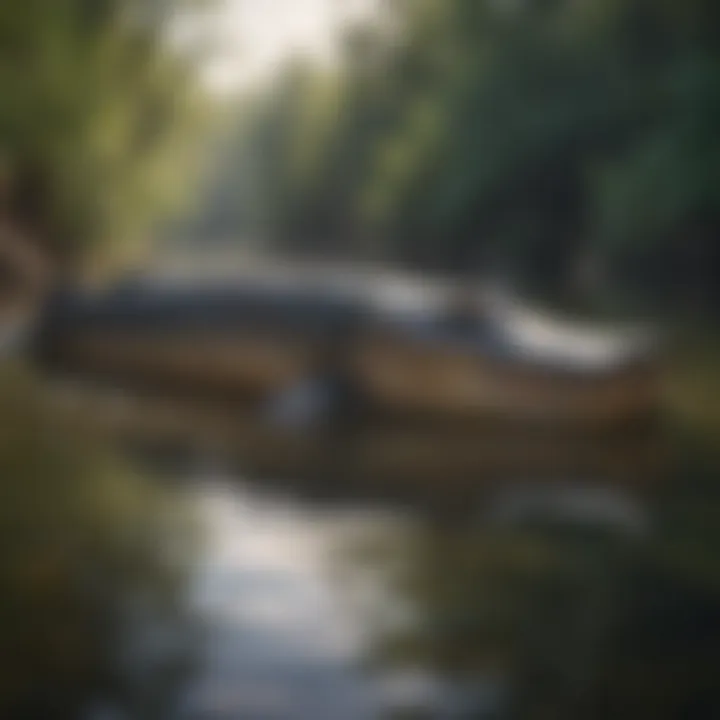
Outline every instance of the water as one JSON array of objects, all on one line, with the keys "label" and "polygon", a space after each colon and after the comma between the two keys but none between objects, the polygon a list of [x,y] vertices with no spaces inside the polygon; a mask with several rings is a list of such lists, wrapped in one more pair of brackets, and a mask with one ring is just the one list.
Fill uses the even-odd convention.
[{"label": "water", "polygon": [[356,670],[362,656],[362,631],[341,600],[328,576],[332,547],[343,539],[343,517],[326,517],[280,499],[254,494],[238,483],[214,479],[208,487],[195,491],[197,504],[208,534],[203,561],[191,584],[194,607],[206,623],[207,633],[200,676],[186,697],[180,717],[229,718],[233,717],[324,718],[374,718],[381,710],[370,681]]},{"label": "water", "polygon": [[[479,708],[479,680],[472,686],[444,678],[421,664],[391,669],[366,663],[373,650],[374,613],[380,611],[401,627],[404,613],[400,599],[387,594],[381,574],[352,561],[353,552],[370,542],[397,537],[415,526],[409,514],[374,507],[332,506],[303,501],[290,495],[258,489],[241,477],[211,468],[191,469],[183,475],[183,487],[171,489],[192,507],[203,541],[185,580],[183,604],[201,634],[192,669],[165,710],[172,719],[275,718],[286,720],[367,719],[394,717],[400,712],[424,711],[438,718],[465,718],[468,708]],[[128,628],[128,633],[145,637],[132,649],[131,666],[151,670],[184,650],[182,634],[190,631],[188,626],[173,629],[163,643],[149,639],[162,636],[163,617],[152,622]],[[87,717],[92,720],[116,717],[111,698],[93,708]],[[484,704],[495,702],[496,682],[482,686]]]},{"label": "water", "polygon": [[619,718],[713,717],[720,616],[715,570],[717,503],[712,492],[713,465],[685,466],[683,490],[641,477],[641,437],[589,447],[576,438],[483,435],[377,427],[329,454],[300,451],[297,437],[268,440],[234,414],[230,427],[202,413],[186,424],[186,411],[125,401],[87,404],[78,387],[49,390],[21,374],[0,382],[0,403],[13,414],[0,441],[0,471],[6,479],[0,504],[0,717],[16,718],[321,720],[325,719],[607,717],[608,702]]}]

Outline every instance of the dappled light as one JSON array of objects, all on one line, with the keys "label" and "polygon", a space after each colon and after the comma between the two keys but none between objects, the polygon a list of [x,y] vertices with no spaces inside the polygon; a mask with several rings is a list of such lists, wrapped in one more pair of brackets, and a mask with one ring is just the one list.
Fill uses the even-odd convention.
[{"label": "dappled light", "polygon": [[192,0],[25,0],[0,3],[0,719],[16,720],[606,720],[690,720],[720,717],[720,485],[719,205],[720,5],[714,0]]}]

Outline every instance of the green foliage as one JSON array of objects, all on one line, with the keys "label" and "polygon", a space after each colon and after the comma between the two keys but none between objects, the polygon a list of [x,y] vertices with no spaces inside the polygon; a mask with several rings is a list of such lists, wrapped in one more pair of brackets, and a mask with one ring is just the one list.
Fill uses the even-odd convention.
[{"label": "green foliage", "polygon": [[[4,717],[74,717],[86,714],[88,700],[101,695],[125,708],[132,717],[160,717],[160,705],[175,664],[188,662],[191,657],[167,657],[148,669],[141,654],[127,656],[144,624],[161,616],[167,627],[187,633],[189,624],[181,598],[196,532],[180,502],[170,502],[159,485],[154,485],[117,460],[91,418],[52,399],[43,384],[26,371],[5,366],[0,377],[0,407],[4,428],[0,442],[0,713]],[[135,687],[127,676],[127,660],[144,673],[153,697]]]},{"label": "green foliage", "polygon": [[[665,296],[671,306],[693,286],[693,304],[715,303],[714,285],[718,275],[718,123],[720,64],[717,48],[718,6],[708,0],[677,3],[642,0],[607,0],[504,3],[474,0],[427,0],[417,3],[395,3],[378,27],[351,31],[343,63],[335,73],[292,70],[266,99],[257,99],[254,128],[245,124],[238,143],[265,149],[257,154],[255,201],[262,205],[265,224],[284,248],[395,259],[422,267],[507,273],[528,287],[578,296],[586,279],[578,270],[590,258],[599,269],[598,293]],[[232,184],[233,171],[225,169],[225,184]],[[239,192],[236,204],[248,202]]]},{"label": "green foliage", "polygon": [[185,63],[168,49],[160,16],[155,22],[149,10],[168,12],[169,3],[136,3],[118,0],[89,3],[85,0],[30,0],[20,3],[4,3],[0,11],[0,149],[8,180],[4,201],[5,217],[58,260],[74,262],[83,254],[103,245],[124,251],[131,240],[137,240],[150,221],[176,197],[187,163],[189,130],[193,130],[198,107]]}]

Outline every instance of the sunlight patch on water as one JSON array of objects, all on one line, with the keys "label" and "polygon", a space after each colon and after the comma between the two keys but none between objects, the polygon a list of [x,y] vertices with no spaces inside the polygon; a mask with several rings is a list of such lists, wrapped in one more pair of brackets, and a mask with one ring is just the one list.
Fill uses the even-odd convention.
[{"label": "sunlight patch on water", "polygon": [[284,504],[282,500],[258,498],[239,486],[217,483],[200,491],[199,505],[208,533],[205,558],[194,582],[193,605],[206,624],[207,642],[202,673],[186,700],[184,717],[335,718],[340,711],[344,718],[376,718],[381,711],[370,680],[357,671],[363,640],[362,632],[335,592],[327,573],[330,551],[339,530],[337,520],[312,511]]}]

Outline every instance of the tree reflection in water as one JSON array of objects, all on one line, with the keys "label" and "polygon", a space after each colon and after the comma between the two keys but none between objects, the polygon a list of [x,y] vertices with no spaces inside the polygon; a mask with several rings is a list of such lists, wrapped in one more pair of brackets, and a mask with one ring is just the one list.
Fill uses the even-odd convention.
[{"label": "tree reflection in water", "polygon": [[655,532],[643,537],[581,523],[546,521],[502,527],[482,526],[462,519],[419,522],[353,545],[343,554],[344,580],[350,588],[367,585],[368,572],[385,591],[360,606],[373,630],[368,654],[376,671],[440,677],[466,693],[465,717],[554,718],[716,718],[720,709],[716,672],[720,655],[720,589],[716,565],[701,560],[717,542],[717,503],[699,515],[697,501],[674,490],[656,508]]},{"label": "tree reflection in water", "polygon": [[25,371],[5,368],[0,379],[0,410],[4,418],[0,450],[0,716],[15,718],[75,718],[91,711],[91,707],[116,707],[132,718],[159,718],[172,700],[172,689],[191,665],[194,636],[180,598],[193,538],[190,517],[157,486],[146,482],[114,459],[89,420],[51,406],[48,396]]},{"label": "tree reflection in water", "polygon": [[[184,420],[174,449],[202,437],[237,455],[227,463],[266,471],[255,479],[260,493],[269,493],[269,481],[281,479],[283,492],[302,498],[330,497],[345,508],[388,507],[388,495],[408,508],[381,523],[362,523],[353,533],[344,511],[327,514],[344,525],[342,535],[327,541],[339,587],[355,618],[371,682],[363,703],[388,708],[389,717],[481,717],[643,720],[720,717],[715,678],[720,644],[720,574],[716,571],[720,524],[716,451],[698,447],[685,449],[648,506],[651,523],[597,495],[558,504],[532,493],[522,498],[506,493],[495,513],[480,513],[474,493],[482,484],[469,461],[485,460],[478,448],[452,437],[447,463],[425,436],[374,431],[318,467],[319,450],[288,438],[275,438],[237,416],[232,423],[198,423],[168,410],[174,426]],[[6,414],[6,430],[0,438],[0,469],[2,473],[0,573],[0,717],[75,717],[84,706],[119,705],[132,718],[183,717],[172,709],[175,688],[183,695],[194,684],[185,682],[194,654],[195,628],[183,604],[186,570],[194,549],[184,515],[159,484],[147,483],[109,458],[98,427],[117,433],[83,405],[61,411],[21,373],[7,373],[0,386],[0,407]],[[242,689],[256,676],[257,663],[224,628],[219,629],[231,662],[219,679],[210,666],[202,668],[210,688],[222,679]],[[623,462],[602,463],[626,474],[638,465],[625,445],[606,444],[571,461],[618,454]],[[315,708],[337,696],[338,673],[333,666],[316,679]],[[126,426],[138,429],[142,417],[145,449],[152,449],[155,417],[143,408],[130,414]],[[227,596],[236,611],[252,603],[252,588],[242,582]],[[232,542],[247,547],[252,531],[246,519],[230,523]],[[590,521],[587,510],[602,506],[612,516],[613,526]],[[318,533],[321,522],[300,512],[302,528]],[[272,666],[268,685],[276,688],[289,681]],[[262,512],[259,536],[279,531]],[[333,619],[315,611],[309,614],[327,631]],[[303,708],[292,705],[283,717],[306,718]],[[310,645],[316,646],[323,633],[313,629]],[[514,436],[508,448],[527,447]],[[283,599],[293,606],[298,598],[291,592]],[[228,484],[229,498],[243,497]],[[293,499],[291,516],[303,504]],[[506,459],[504,446],[494,459]],[[218,526],[218,515],[204,520]]]}]

